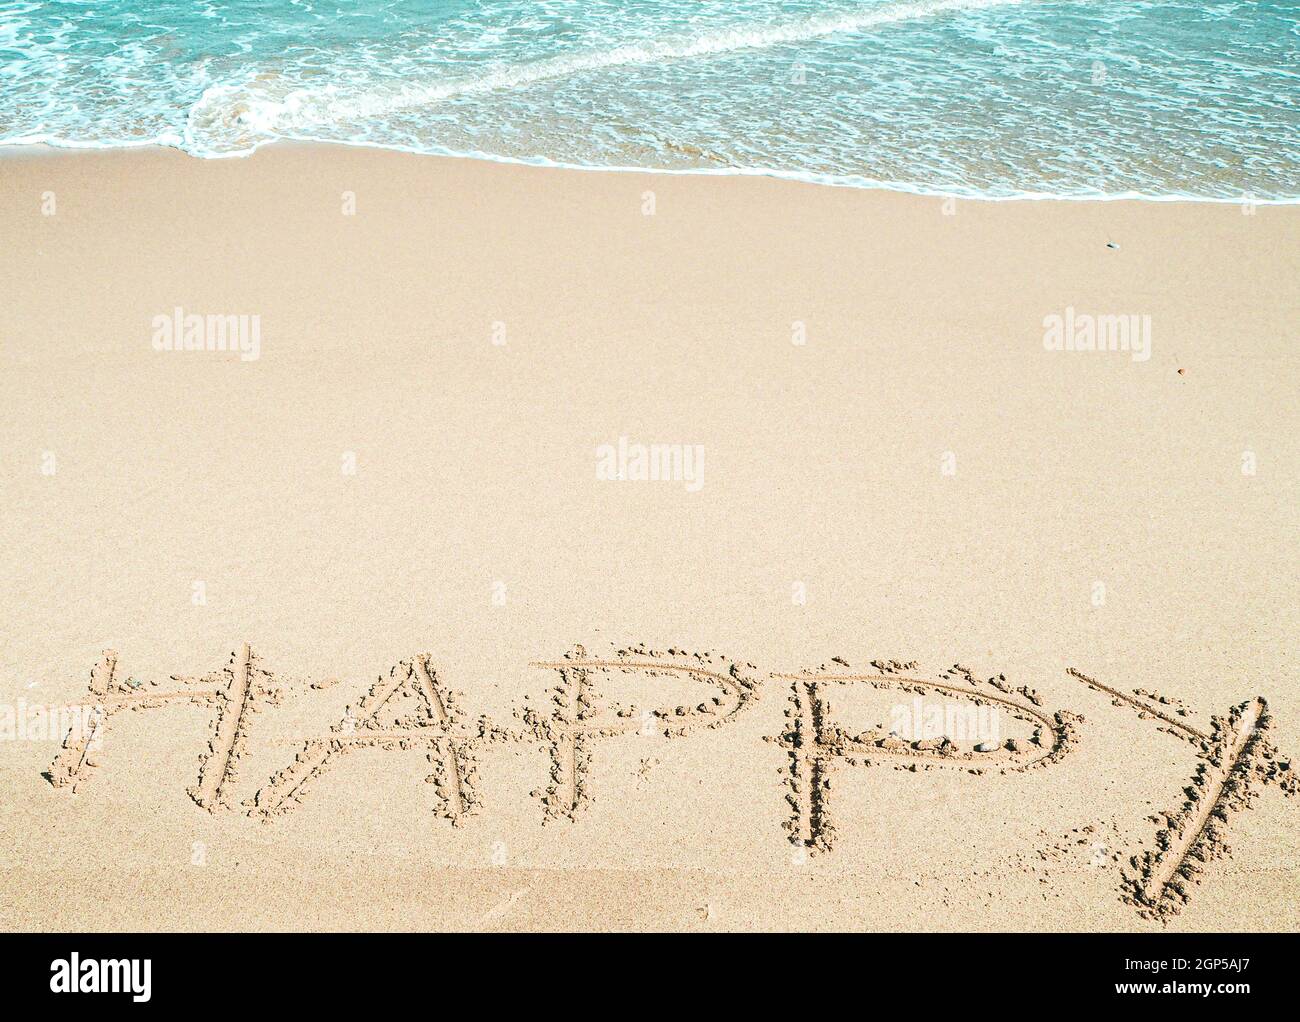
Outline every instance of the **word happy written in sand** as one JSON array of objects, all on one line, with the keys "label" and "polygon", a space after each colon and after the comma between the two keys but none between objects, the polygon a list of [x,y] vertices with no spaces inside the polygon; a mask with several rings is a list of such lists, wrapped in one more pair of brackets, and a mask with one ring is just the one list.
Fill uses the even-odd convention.
[{"label": "word happy written in sand", "polygon": [[[237,806],[265,823],[294,810],[343,757],[355,750],[418,751],[428,759],[436,812],[456,826],[484,807],[477,757],[495,743],[531,743],[544,748],[550,762],[547,785],[534,791],[543,823],[575,819],[590,806],[592,768],[602,744],[633,735],[672,738],[729,725],[759,697],[754,667],[716,654],[631,647],[594,658],[579,645],[559,660],[533,663],[556,679],[540,705],[527,698],[509,726],[467,712],[462,694],[447,688],[427,654],[398,662],[326,733],[302,738],[294,758]],[[829,854],[836,840],[831,778],[838,770],[887,764],[901,770],[955,770],[978,776],[1006,775],[1052,767],[1074,747],[1081,718],[1067,710],[1049,711],[1029,686],[1012,687],[1001,675],[982,680],[959,664],[931,676],[919,674],[916,662],[872,661],[869,671],[855,670],[837,656],[827,666],[768,677],[788,690],[785,731],[768,739],[785,751],[786,836],[802,855]],[[1140,691],[1131,697],[1071,669],[1069,675],[1159,724],[1159,729],[1194,746],[1199,763],[1180,808],[1160,815],[1153,849],[1131,857],[1121,885],[1124,898],[1146,916],[1161,919],[1178,912],[1207,863],[1227,854],[1226,829],[1232,815],[1248,808],[1263,786],[1274,784],[1290,797],[1300,790],[1296,776],[1268,739],[1270,716],[1263,697],[1246,701],[1202,731],[1164,708],[1167,700]],[[202,707],[210,714],[210,738],[189,796],[208,812],[237,809],[234,793],[254,717],[301,685],[278,680],[246,644],[217,672],[198,678],[173,676],[171,686],[120,678],[116,654],[108,650],[90,672],[88,726],[70,731],[46,776],[54,786],[79,791],[100,764],[101,738],[116,716],[180,703]],[[925,697],[964,701],[1017,720],[1027,735],[995,742],[956,740],[948,733],[905,740],[896,728],[849,732],[831,708],[832,695],[892,690],[920,702]],[[700,683],[708,696],[698,703],[644,707],[606,697],[620,676],[648,687],[668,679]]]}]

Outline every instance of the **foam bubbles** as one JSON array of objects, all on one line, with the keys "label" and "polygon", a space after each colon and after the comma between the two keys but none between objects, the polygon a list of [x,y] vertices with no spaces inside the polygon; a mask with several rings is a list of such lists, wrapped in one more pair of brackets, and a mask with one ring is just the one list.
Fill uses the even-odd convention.
[{"label": "foam bubbles", "polygon": [[355,4],[345,18],[310,1],[196,6],[177,0],[140,0],[80,19],[55,17],[48,5],[14,4],[0,41],[0,142],[98,146],[170,144],[201,157],[241,156],[274,139],[317,140],[590,167],[773,174],[961,195],[1170,196],[1263,201],[1300,198],[1300,117],[1293,102],[1300,13],[1280,0],[1259,0],[1248,20],[1213,2],[1129,0],[1103,5],[1071,0],[742,0],[703,6],[692,0],[503,0],[488,7],[459,0],[416,11],[374,0]]}]

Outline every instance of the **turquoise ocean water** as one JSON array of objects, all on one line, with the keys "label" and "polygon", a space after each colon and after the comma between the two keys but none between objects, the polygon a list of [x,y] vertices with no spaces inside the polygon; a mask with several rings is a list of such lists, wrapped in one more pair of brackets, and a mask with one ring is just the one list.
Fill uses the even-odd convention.
[{"label": "turquoise ocean water", "polygon": [[162,143],[207,158],[241,156],[274,139],[326,140],[404,149],[584,166],[774,173],[927,192],[995,197],[1027,195],[1300,200],[1300,0],[733,0],[38,0],[0,0],[0,144],[43,142],[80,148]]}]

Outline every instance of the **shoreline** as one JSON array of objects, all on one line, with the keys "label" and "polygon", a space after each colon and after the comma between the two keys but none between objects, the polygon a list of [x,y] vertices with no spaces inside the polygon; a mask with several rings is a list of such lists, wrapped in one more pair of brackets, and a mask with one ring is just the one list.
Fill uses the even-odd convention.
[{"label": "shoreline", "polygon": [[631,166],[602,166],[562,163],[543,157],[524,159],[474,152],[435,152],[374,143],[317,139],[278,139],[263,141],[247,151],[202,155],[191,154],[182,144],[151,140],[135,143],[86,144],[43,141],[0,143],[0,160],[9,155],[31,158],[63,153],[96,153],[122,151],[174,151],[200,161],[244,160],[268,148],[337,148],[399,153],[415,156],[545,169],[618,174],[639,174],[676,177],[719,177],[762,178],[841,189],[867,191],[970,202],[1107,202],[1170,203],[1251,206],[1300,206],[1300,197],[1259,199],[1246,192],[1237,197],[1212,197],[1181,194],[1151,195],[1133,192],[1099,195],[1078,195],[1030,192],[1002,195],[947,191],[913,183],[876,181],[858,176],[752,168],[662,168]]}]

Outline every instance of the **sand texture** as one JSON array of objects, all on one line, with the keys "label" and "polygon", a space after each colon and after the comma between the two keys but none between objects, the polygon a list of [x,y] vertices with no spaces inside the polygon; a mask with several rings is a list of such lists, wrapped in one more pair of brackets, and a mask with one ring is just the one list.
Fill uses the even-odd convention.
[{"label": "sand texture", "polygon": [[[1291,758],[1300,748],[1300,679],[1296,668],[1300,207],[1114,202],[968,202],[741,177],[576,172],[342,148],[274,145],[244,160],[202,161],[169,151],[29,152],[0,159],[0,487],[0,610],[0,924],[7,929],[458,929],[1295,930],[1300,923],[1300,802]],[[1088,317],[1135,317],[1133,350],[1053,350]],[[186,350],[188,315],[214,347],[208,316],[230,316],[227,350]],[[938,713],[941,731],[899,727]]]}]

